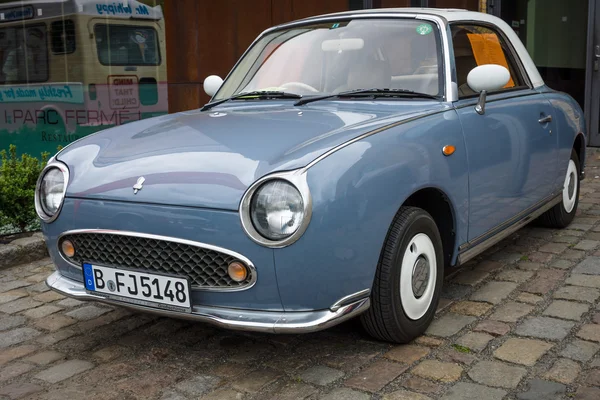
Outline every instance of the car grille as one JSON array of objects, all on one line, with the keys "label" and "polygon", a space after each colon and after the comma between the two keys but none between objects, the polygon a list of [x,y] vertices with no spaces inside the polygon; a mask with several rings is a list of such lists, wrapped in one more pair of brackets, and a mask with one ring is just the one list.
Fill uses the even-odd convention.
[{"label": "car grille", "polygon": [[253,270],[249,268],[249,274],[246,280],[241,282],[236,282],[229,277],[227,269],[229,264],[235,260],[247,265],[249,264],[229,254],[197,246],[167,240],[109,233],[85,233],[67,234],[59,239],[59,250],[63,241],[69,239],[75,246],[75,256],[70,258],[62,254],[64,258],[81,267],[84,262],[119,268],[120,267],[178,276],[189,279],[190,285],[194,288],[234,290],[250,285],[255,279]]}]

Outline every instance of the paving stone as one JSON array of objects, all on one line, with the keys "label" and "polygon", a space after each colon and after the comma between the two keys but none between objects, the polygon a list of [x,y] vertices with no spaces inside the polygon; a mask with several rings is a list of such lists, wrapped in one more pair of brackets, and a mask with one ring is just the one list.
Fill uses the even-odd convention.
[{"label": "paving stone", "polygon": [[426,347],[411,345],[400,345],[393,348],[383,356],[389,359],[407,364],[411,364],[426,356],[430,353],[430,349]]},{"label": "paving stone", "polygon": [[433,321],[426,331],[426,334],[429,335],[443,337],[447,337],[451,336],[455,334],[467,325],[475,321],[476,318],[469,316],[465,316],[457,314],[449,313],[440,318]]},{"label": "paving stone", "polygon": [[429,347],[438,347],[445,343],[445,341],[441,339],[433,337],[425,336],[420,336],[414,340],[414,344],[421,345]]},{"label": "paving stone", "polygon": [[441,399],[445,400],[500,400],[508,393],[504,390],[471,383],[460,382],[449,389]]},{"label": "paving stone", "polygon": [[585,253],[584,251],[569,249],[567,250],[561,254],[561,258],[567,259],[575,261],[579,261],[585,257]]},{"label": "paving stone", "polygon": [[38,365],[47,365],[54,362],[65,358],[64,354],[54,351],[48,350],[50,351],[44,351],[28,357],[23,360]]},{"label": "paving stone", "polygon": [[44,293],[38,294],[33,297],[34,300],[46,303],[52,302],[66,298],[64,296],[56,292],[52,291],[49,291]]},{"label": "paving stone", "polygon": [[506,263],[507,264],[512,264],[517,262],[522,259],[523,255],[519,253],[509,252],[503,251],[499,251],[493,254],[489,257],[493,260]]},{"label": "paving stone", "polygon": [[596,324],[586,324],[588,325],[583,325],[579,331],[575,336],[582,338],[582,339],[596,342],[600,342],[600,325]]},{"label": "paving stone", "polygon": [[596,386],[600,386],[600,370],[596,369],[597,370],[593,370],[589,371],[585,380],[586,385]]},{"label": "paving stone", "polygon": [[38,307],[27,311],[23,314],[29,318],[36,319],[44,317],[52,314],[62,310],[62,308],[52,305],[46,305],[39,307]]},{"label": "paving stone", "polygon": [[0,365],[3,365],[13,360],[20,358],[37,350],[37,347],[32,345],[21,345],[23,346],[14,347],[6,349],[0,349]]},{"label": "paving stone", "polygon": [[595,400],[600,399],[600,389],[596,388],[588,387],[579,387],[575,395],[574,399],[577,400]]},{"label": "paving stone", "polygon": [[426,396],[422,394],[411,392],[404,390],[397,390],[397,391],[387,394],[382,397],[382,400],[431,400],[431,397]]},{"label": "paving stone", "polygon": [[576,360],[583,362],[586,362],[590,360],[600,348],[600,346],[594,343],[586,341],[578,340],[577,339],[570,343],[561,351],[560,356]]},{"label": "paving stone", "polygon": [[490,317],[490,319],[505,322],[516,322],[517,320],[530,313],[534,308],[533,306],[521,303],[513,302],[508,302],[498,308]]},{"label": "paving stone", "polygon": [[538,249],[538,251],[543,252],[556,254],[560,254],[561,253],[568,248],[568,244],[564,243],[549,243],[542,246]]},{"label": "paving stone", "polygon": [[457,363],[461,364],[470,365],[476,361],[477,361],[477,357],[472,354],[464,352],[463,349],[454,348],[452,349],[446,349],[442,351],[444,352],[439,353],[437,357],[441,361],[448,363]]},{"label": "paving stone", "polygon": [[568,278],[566,279],[566,283],[570,285],[589,287],[596,288],[600,288],[600,276],[596,276],[579,274],[573,274]]},{"label": "paving stone", "polygon": [[21,298],[28,296],[28,293],[24,290],[13,290],[8,292],[2,293],[0,293],[0,304],[3,304],[8,303]]},{"label": "paving stone", "polygon": [[525,368],[513,366],[503,363],[495,361],[481,361],[474,365],[468,373],[469,377],[475,381],[475,382],[489,386],[507,388],[516,388],[527,372]]},{"label": "paving stone", "polygon": [[216,387],[221,382],[221,378],[213,376],[207,375],[197,375],[176,384],[175,387],[176,389],[190,396],[200,396],[207,393]]},{"label": "paving stone", "polygon": [[84,302],[71,298],[65,298],[65,299],[57,303],[59,306],[67,308],[70,308],[78,306],[84,304]]},{"label": "paving stone", "polygon": [[493,272],[497,270],[501,269],[505,266],[501,263],[496,261],[489,260],[485,260],[480,262],[476,265],[475,269],[482,271],[489,272]]},{"label": "paving stone", "polygon": [[57,383],[86,371],[94,367],[92,363],[82,360],[70,360],[51,367],[35,375],[35,378],[53,384]]},{"label": "paving stone", "polygon": [[450,283],[451,284],[444,284],[442,287],[442,293],[441,297],[446,299],[455,300],[459,300],[465,298],[471,290],[470,286],[463,285],[459,285]]},{"label": "paving stone", "polygon": [[16,362],[6,366],[0,370],[0,382],[6,381],[12,379],[21,375],[29,371],[35,367],[30,364],[20,362]]},{"label": "paving stone", "polygon": [[517,264],[517,268],[527,271],[536,271],[543,267],[543,265],[544,264],[527,261],[523,261],[525,262],[520,262]]},{"label": "paving stone", "polygon": [[30,285],[30,283],[22,280],[14,280],[12,281],[0,283],[0,293],[8,292],[9,291],[20,288],[25,287]]},{"label": "paving stone", "polygon": [[93,319],[98,317],[112,310],[105,307],[99,307],[91,305],[76,309],[65,314],[68,316],[75,319],[85,321]]},{"label": "paving stone", "polygon": [[419,364],[412,370],[412,374],[425,378],[445,382],[451,382],[460,379],[463,369],[459,365],[452,363],[442,362],[435,360],[425,360]]},{"label": "paving stone", "polygon": [[529,271],[524,271],[516,269],[509,269],[501,272],[495,276],[495,279],[502,281],[509,281],[513,282],[520,283],[524,282],[528,280],[533,276],[533,272]]},{"label": "paving stone", "polygon": [[574,248],[574,249],[579,250],[588,251],[596,249],[600,244],[600,242],[599,241],[591,240],[581,240]]},{"label": "paving stone", "polygon": [[521,400],[560,400],[566,391],[566,385],[539,379],[533,379],[528,384],[528,390],[522,393],[517,394],[517,398]]},{"label": "paving stone", "polygon": [[264,387],[269,384],[275,381],[280,375],[280,373],[269,369],[263,370],[256,370],[239,378],[233,383],[233,387],[238,390],[251,393],[255,393],[259,391]]},{"label": "paving stone", "polygon": [[27,322],[26,318],[22,316],[7,316],[5,317],[0,317],[0,331],[2,331],[14,328],[23,325]]},{"label": "paving stone", "polygon": [[574,265],[574,262],[570,260],[559,259],[555,259],[548,265],[552,268],[560,269],[564,269],[562,270],[568,269]]},{"label": "paving stone", "polygon": [[489,276],[489,272],[477,269],[472,269],[470,270],[466,270],[461,272],[455,277],[451,280],[455,283],[465,285],[474,286],[478,284],[484,280]]},{"label": "paving stone", "polygon": [[29,297],[25,297],[8,303],[6,303],[0,306],[0,313],[13,314],[32,308],[37,307],[43,304],[43,303],[35,301]]},{"label": "paving stone", "polygon": [[8,347],[16,344],[24,342],[37,336],[41,333],[34,329],[26,327],[14,329],[13,330],[5,331],[0,334],[0,348]]},{"label": "paving stone", "polygon": [[545,375],[544,373],[544,378],[555,381],[560,383],[567,384],[573,383],[577,378],[581,370],[581,368],[577,362],[567,359],[558,359],[551,368]]},{"label": "paving stone", "polygon": [[575,244],[580,241],[580,237],[574,236],[556,236],[551,239],[555,242],[562,243]]},{"label": "paving stone", "polygon": [[460,301],[455,303],[450,307],[450,311],[457,314],[476,316],[480,316],[486,313],[489,309],[493,308],[491,304],[483,302],[464,301]]},{"label": "paving stone", "polygon": [[34,324],[37,328],[47,330],[52,332],[60,330],[60,329],[71,325],[78,321],[62,314],[54,314],[37,320]]},{"label": "paving stone", "polygon": [[516,329],[515,333],[522,336],[527,336],[552,340],[562,340],[567,336],[575,324],[572,322],[546,317],[529,317],[519,324]]},{"label": "paving stone", "polygon": [[372,392],[378,392],[389,383],[395,379],[401,374],[408,369],[409,366],[385,361],[377,361],[346,381],[344,385],[361,390]]},{"label": "paving stone", "polygon": [[22,382],[17,382],[0,388],[0,396],[5,396],[12,400],[28,397],[41,391],[45,389],[38,385],[32,383]]},{"label": "paving stone", "polygon": [[436,314],[439,313],[445,309],[449,306],[455,301],[453,300],[452,300],[444,298],[440,298],[437,309],[436,310]]},{"label": "paving stone", "polygon": [[45,335],[41,335],[34,340],[41,345],[48,346],[52,345],[76,335],[76,333],[74,330],[68,328],[64,329]]},{"label": "paving stone", "polygon": [[510,282],[505,282],[493,281],[486,284],[478,290],[471,296],[471,300],[478,301],[483,301],[488,302],[494,304],[498,304],[512,292],[517,286],[517,284]]},{"label": "paving stone", "polygon": [[119,345],[110,345],[99,350],[93,353],[94,357],[104,362],[111,361],[121,356],[127,352],[127,348],[123,346]]},{"label": "paving stone", "polygon": [[562,282],[559,280],[546,278],[537,276],[536,278],[525,284],[522,288],[523,291],[531,293],[536,294],[544,295],[552,290]]},{"label": "paving stone", "polygon": [[371,396],[361,392],[347,388],[338,388],[333,390],[324,396],[319,399],[321,400],[370,400]]},{"label": "paving stone", "polygon": [[560,236],[568,236],[581,237],[585,235],[585,232],[580,231],[576,230],[568,229],[563,229],[557,233],[559,237]]},{"label": "paving stone", "polygon": [[[311,396],[318,392],[314,387],[307,384],[295,382],[291,382],[276,391],[271,400],[301,400]],[[204,396],[202,399],[205,400]]]},{"label": "paving stone", "polygon": [[511,330],[510,326],[504,323],[498,321],[488,320],[484,320],[477,325],[474,329],[476,331],[486,332],[491,334],[495,336],[502,336],[506,334]]},{"label": "paving stone", "polygon": [[584,302],[594,303],[600,296],[600,292],[598,289],[586,287],[576,286],[565,286],[560,288],[559,288],[554,292],[553,297],[558,299],[573,300]]},{"label": "paving stone", "polygon": [[404,381],[402,385],[406,388],[430,394],[436,393],[440,391],[443,387],[430,381],[416,376],[411,376]]},{"label": "paving stone", "polygon": [[589,310],[589,306],[586,304],[567,301],[561,300],[555,300],[549,305],[543,313],[543,315],[578,321],[580,320],[581,316]]},{"label": "paving stone", "polygon": [[535,252],[528,255],[528,260],[532,262],[541,263],[549,263],[555,256],[556,255],[552,253],[536,252]]},{"label": "paving stone", "polygon": [[545,299],[541,296],[525,292],[523,292],[518,295],[516,299],[520,302],[532,304],[536,304],[544,300]]},{"label": "paving stone", "polygon": [[586,258],[582,261],[576,265],[576,266],[572,271],[573,274],[597,275],[600,275],[600,257],[591,256]]},{"label": "paving stone", "polygon": [[456,340],[457,344],[468,348],[471,350],[479,352],[483,350],[487,345],[494,337],[488,334],[479,332],[469,332]]},{"label": "paving stone", "polygon": [[510,338],[505,342],[493,353],[496,358],[506,361],[527,366],[533,366],[539,358],[545,354],[553,345],[538,340],[528,339]]},{"label": "paving stone", "polygon": [[344,376],[344,372],[339,370],[320,365],[315,365],[317,366],[312,366],[306,369],[299,375],[301,379],[307,382],[322,386],[327,385],[339,379]]}]

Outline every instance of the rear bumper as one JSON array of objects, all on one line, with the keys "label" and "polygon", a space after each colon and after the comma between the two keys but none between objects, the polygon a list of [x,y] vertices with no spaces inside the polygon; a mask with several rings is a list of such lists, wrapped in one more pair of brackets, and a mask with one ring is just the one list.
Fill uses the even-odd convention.
[{"label": "rear bumper", "polygon": [[370,305],[369,291],[365,291],[359,296],[348,296],[349,302],[338,302],[329,309],[303,312],[280,312],[244,310],[230,308],[203,306],[193,306],[191,313],[176,312],[153,308],[117,301],[88,293],[82,283],[68,278],[57,271],[47,278],[46,283],[50,289],[69,297],[79,300],[92,300],[126,307],[163,316],[199,321],[230,329],[274,333],[307,333],[326,329],[354,317],[367,310]]}]

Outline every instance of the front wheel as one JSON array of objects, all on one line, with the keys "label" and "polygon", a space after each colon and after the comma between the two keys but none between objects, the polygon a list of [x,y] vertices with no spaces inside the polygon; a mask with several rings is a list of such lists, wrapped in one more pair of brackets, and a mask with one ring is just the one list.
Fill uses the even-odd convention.
[{"label": "front wheel", "polygon": [[580,184],[579,178],[580,174],[580,168],[579,159],[576,152],[572,150],[565,177],[562,193],[561,202],[540,216],[539,220],[545,226],[553,228],[565,228],[571,223],[575,216],[577,210],[579,194]]},{"label": "front wheel", "polygon": [[370,335],[381,340],[399,343],[409,342],[424,332],[433,319],[439,300],[444,274],[442,243],[437,226],[431,216],[424,210],[414,207],[402,207],[395,217],[387,236],[377,270],[372,292],[371,307],[361,317],[362,324]]}]

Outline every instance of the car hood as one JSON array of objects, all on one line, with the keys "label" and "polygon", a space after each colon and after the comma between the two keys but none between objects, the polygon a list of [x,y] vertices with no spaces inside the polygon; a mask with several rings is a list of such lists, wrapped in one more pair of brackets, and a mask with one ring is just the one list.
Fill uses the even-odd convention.
[{"label": "car hood", "polygon": [[[69,197],[201,207],[231,210],[237,210],[243,193],[257,179],[272,172],[295,169],[304,166],[330,149],[362,134],[431,111],[440,110],[444,107],[441,103],[432,101],[327,101],[295,108],[291,103],[266,101],[249,105],[234,103],[203,112],[197,110],[148,119],[105,130],[86,137],[70,145],[57,155],[57,159],[67,164],[70,172],[70,181],[67,191]],[[135,194],[133,187],[140,177],[144,177],[143,188]]]}]

